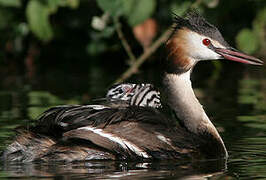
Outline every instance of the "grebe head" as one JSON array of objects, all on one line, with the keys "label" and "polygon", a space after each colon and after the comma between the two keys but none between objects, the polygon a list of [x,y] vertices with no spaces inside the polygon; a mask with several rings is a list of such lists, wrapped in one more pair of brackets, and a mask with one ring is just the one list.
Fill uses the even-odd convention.
[{"label": "grebe head", "polygon": [[175,17],[175,21],[176,25],[174,31],[172,35],[169,39],[166,44],[166,49],[168,50],[167,65],[167,70],[170,73],[180,73],[185,72],[189,70],[199,61],[203,60],[226,59],[243,63],[257,65],[261,65],[264,63],[262,61],[254,57],[245,54],[233,48],[226,42],[217,28],[213,25],[209,23],[201,16],[195,11],[191,11],[187,16],[187,18],[183,18],[178,16]]}]

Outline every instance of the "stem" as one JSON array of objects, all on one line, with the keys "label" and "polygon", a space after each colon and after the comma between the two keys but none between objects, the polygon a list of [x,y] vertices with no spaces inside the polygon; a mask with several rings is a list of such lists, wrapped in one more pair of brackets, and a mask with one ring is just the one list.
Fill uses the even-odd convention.
[{"label": "stem", "polygon": [[140,66],[144,63],[146,59],[154,53],[169,37],[172,32],[172,28],[170,28],[164,32],[147,50],[129,67],[115,82],[115,84],[120,83],[127,79],[128,78],[137,71]]},{"label": "stem", "polygon": [[118,36],[121,41],[123,46],[127,53],[130,59],[129,62],[129,64],[133,64],[136,60],[136,58],[134,54],[132,52],[131,48],[126,39],[124,36],[124,35],[121,28],[121,24],[118,19],[117,16],[115,19],[114,17],[115,26]]},{"label": "stem", "polygon": [[[130,47],[124,37],[120,27],[120,24],[117,18],[116,17],[115,22],[118,27],[117,28],[117,32],[121,40],[123,45],[127,52],[130,58],[130,62],[133,62],[129,68],[113,83],[115,84],[120,83],[124,81],[129,78],[132,74],[136,73],[138,69],[152,53],[158,49],[169,37],[172,32],[172,28],[170,28],[167,30],[145,51],[144,52],[137,60],[132,52]],[[197,8],[202,2],[202,0],[197,0],[189,7],[192,8]],[[134,62],[132,60],[133,58]]]}]

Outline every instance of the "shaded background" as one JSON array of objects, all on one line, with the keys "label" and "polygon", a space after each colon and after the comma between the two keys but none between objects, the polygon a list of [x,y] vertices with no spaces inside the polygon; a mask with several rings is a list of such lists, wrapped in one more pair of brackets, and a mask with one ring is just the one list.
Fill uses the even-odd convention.
[{"label": "shaded background", "polygon": [[[210,22],[218,27],[226,40],[233,46],[245,52],[264,60],[266,56],[266,0],[236,0],[232,1],[210,0],[183,1],[179,0],[0,0],[0,127],[0,143],[0,150],[11,141],[15,133],[13,129],[20,125],[30,125],[43,111],[52,106],[63,104],[86,104],[99,97],[103,97],[107,88],[115,82],[121,75],[125,71],[136,63],[132,55],[137,58],[149,50],[155,40],[162,36],[165,31],[172,25],[173,13],[183,16],[189,8],[195,8]],[[192,78],[197,95],[221,134],[228,148],[230,156],[227,173],[223,174],[221,178],[247,178],[266,177],[266,144],[266,72],[265,67],[248,66],[224,60],[199,63],[195,69]],[[139,69],[126,82],[148,82],[160,87],[160,60],[164,59],[163,45],[155,53],[151,55]],[[180,176],[180,167],[165,165],[152,164],[143,169],[152,169],[151,174],[144,174],[148,177],[152,174],[158,173],[158,177],[172,177],[164,174],[170,169]],[[112,172],[125,172],[119,165],[111,163]],[[125,49],[123,45],[126,40],[131,50],[131,55]],[[94,164],[94,168],[104,171],[105,166],[99,166]],[[9,177],[6,169],[0,177]],[[127,168],[136,170],[137,164]],[[117,35],[120,29],[124,39]],[[202,166],[211,167],[208,163]],[[59,173],[55,169],[52,174]],[[195,173],[190,171],[183,174]],[[64,176],[66,171],[62,171]],[[163,173],[159,172],[163,169]]]},{"label": "shaded background", "polygon": [[[191,7],[195,8],[212,23],[218,27],[228,42],[239,49],[262,58],[266,56],[265,28],[266,24],[266,2],[262,0],[238,0],[232,1],[206,0],[189,1],[173,0],[114,0],[110,1],[105,0],[0,0],[0,28],[1,32],[0,41],[0,71],[1,87],[18,88],[17,76],[22,77],[21,81],[25,81],[34,86],[42,88],[48,87],[54,87],[54,92],[66,97],[72,93],[85,93],[87,88],[95,88],[87,85],[94,82],[96,78],[105,78],[103,87],[107,87],[114,82],[127,67],[129,58],[122,45],[116,33],[114,19],[117,18],[124,34],[132,50],[136,57],[140,56],[145,48],[152,43],[147,36],[154,39],[158,37],[171,25],[173,14],[183,15]],[[82,76],[87,84],[75,81],[77,84],[69,84],[65,81],[64,74],[71,75],[74,80],[77,74]],[[146,66],[154,66],[161,57],[160,50],[146,62]],[[56,87],[74,88],[68,91],[57,92]],[[218,71],[217,68],[226,68],[226,64],[216,64],[214,71]],[[113,75],[112,79],[109,75]]]}]

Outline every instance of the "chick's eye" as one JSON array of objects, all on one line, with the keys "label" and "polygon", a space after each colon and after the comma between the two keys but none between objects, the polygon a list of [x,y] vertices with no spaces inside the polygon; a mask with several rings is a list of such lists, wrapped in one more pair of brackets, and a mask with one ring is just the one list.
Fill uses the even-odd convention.
[{"label": "chick's eye", "polygon": [[[128,86],[124,86],[126,87],[123,87],[123,92],[127,93],[128,92],[132,89]],[[121,93],[122,93],[122,92],[121,91]]]},{"label": "chick's eye", "polygon": [[208,39],[206,38],[204,39],[203,39],[202,43],[206,46],[207,46],[212,42]]}]

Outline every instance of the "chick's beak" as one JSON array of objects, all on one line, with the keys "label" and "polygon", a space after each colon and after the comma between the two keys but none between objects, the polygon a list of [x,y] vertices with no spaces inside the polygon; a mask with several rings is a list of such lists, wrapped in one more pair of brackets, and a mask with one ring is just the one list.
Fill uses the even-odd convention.
[{"label": "chick's beak", "polygon": [[259,59],[252,56],[250,56],[239,51],[233,48],[229,47],[230,48],[215,48],[215,52],[219,54],[224,58],[229,60],[236,61],[242,63],[256,65],[263,65],[263,61],[262,61]]}]

